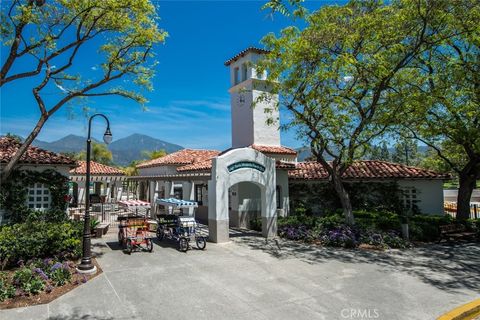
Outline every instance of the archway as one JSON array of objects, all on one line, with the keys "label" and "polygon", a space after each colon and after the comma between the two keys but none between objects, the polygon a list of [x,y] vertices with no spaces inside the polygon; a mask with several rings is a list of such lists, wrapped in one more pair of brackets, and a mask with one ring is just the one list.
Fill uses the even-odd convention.
[{"label": "archway", "polygon": [[254,229],[257,220],[261,220],[261,187],[256,185],[255,183],[247,182],[240,182],[230,187],[229,192],[229,227],[250,229]]},{"label": "archway", "polygon": [[209,228],[209,236],[212,242],[229,242],[229,191],[232,186],[243,183],[254,183],[260,190],[260,201],[262,224],[262,235],[267,238],[276,236],[276,205],[275,192],[276,182],[275,161],[261,153],[251,148],[241,148],[230,150],[213,159],[212,164],[212,177],[208,184],[209,208],[208,220]]}]

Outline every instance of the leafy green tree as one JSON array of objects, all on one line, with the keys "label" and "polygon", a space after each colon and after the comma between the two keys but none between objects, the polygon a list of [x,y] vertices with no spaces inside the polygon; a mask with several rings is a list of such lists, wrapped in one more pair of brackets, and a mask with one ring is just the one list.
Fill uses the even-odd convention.
[{"label": "leafy green tree", "polygon": [[387,144],[384,140],[380,145],[375,145],[371,147],[367,154],[366,158],[372,160],[391,161],[390,152]]},{"label": "leafy green tree", "polygon": [[404,114],[398,117],[404,120],[403,126],[408,129],[411,135],[431,148],[436,154],[433,159],[437,166],[448,167],[448,171],[454,171],[459,179],[459,189],[457,203],[457,218],[464,219],[469,217],[471,195],[477,180],[480,179],[480,23],[480,2],[473,0],[448,2],[437,15],[438,19],[432,19],[430,28],[440,29],[438,25],[443,23],[441,31],[443,41],[428,46],[413,62],[410,76],[406,78],[406,85],[402,87],[403,97],[399,101],[404,107]]},{"label": "leafy green tree", "polygon": [[394,147],[394,151],[392,155],[392,161],[397,163],[401,163],[407,165],[414,166],[418,165],[420,161],[419,157],[417,141],[415,139],[401,138],[397,140],[397,142]]},{"label": "leafy green tree", "polygon": [[136,166],[142,161],[137,160],[133,160],[128,166],[122,168],[122,169],[128,177],[129,176],[133,176],[138,175],[138,170]]},{"label": "leafy green tree", "polygon": [[9,138],[11,138],[20,143],[21,143],[23,139],[22,138],[21,136],[8,132],[5,136]]},{"label": "leafy green tree", "polygon": [[[91,149],[91,160],[102,164],[109,165],[113,165],[112,161],[113,157],[112,158],[112,153],[108,148],[106,144],[100,143],[92,142]],[[81,151],[76,157],[77,160],[86,160],[86,151]]]},{"label": "leafy green tree", "polygon": [[147,151],[143,151],[142,154],[144,156],[148,159],[151,160],[159,158],[164,156],[168,154],[167,153],[164,149],[160,149],[160,150]]},{"label": "leafy green tree", "polygon": [[[167,34],[157,26],[157,16],[153,3],[148,0],[101,0],[79,1],[57,0],[48,1],[36,0],[15,0],[2,3],[0,21],[0,32],[2,36],[2,45],[6,52],[0,70],[0,85],[3,94],[8,94],[8,84],[26,78],[35,79],[36,83],[33,88],[25,88],[34,95],[40,116],[35,126],[22,145],[4,169],[2,179],[6,179],[20,158],[39,133],[47,120],[63,106],[83,98],[115,95],[129,98],[141,103],[146,102],[139,90],[129,91],[121,88],[122,79],[145,89],[151,89],[150,79],[153,75],[154,66],[152,49],[155,44],[163,42]],[[95,74],[82,72],[78,65],[78,53],[83,50],[92,50],[92,55],[98,58],[98,70]],[[55,90],[60,94],[59,98],[45,97],[45,91],[51,92]]]},{"label": "leafy green tree", "polygon": [[[427,32],[427,21],[433,18],[435,2],[425,2],[412,0],[383,5],[375,1],[353,1],[344,6],[324,6],[319,10],[305,16],[306,27],[302,30],[292,26],[284,29],[279,37],[271,34],[262,40],[271,52],[259,68],[269,70],[273,92],[280,94],[279,106],[284,107],[294,118],[286,127],[295,127],[300,137],[310,145],[313,155],[329,174],[330,180],[340,200],[347,223],[354,224],[351,200],[343,181],[342,176],[354,160],[362,158],[372,142],[378,139],[396,119],[400,106],[392,106],[388,101],[395,99],[397,83],[402,80],[413,58],[420,53],[425,43],[436,42],[437,31]],[[259,97],[259,101],[270,97]],[[327,161],[327,156],[334,160]]]},{"label": "leafy green tree", "polygon": [[388,148],[388,146],[386,142],[382,142],[382,144],[381,146],[379,160],[386,161],[390,161],[391,159],[390,152]]}]

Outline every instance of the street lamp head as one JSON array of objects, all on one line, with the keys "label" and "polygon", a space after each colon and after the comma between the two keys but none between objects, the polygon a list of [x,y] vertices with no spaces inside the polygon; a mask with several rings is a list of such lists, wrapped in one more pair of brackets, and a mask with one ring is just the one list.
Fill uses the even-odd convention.
[{"label": "street lamp head", "polygon": [[103,139],[106,144],[110,144],[112,141],[112,134],[109,127],[108,126],[104,134]]}]

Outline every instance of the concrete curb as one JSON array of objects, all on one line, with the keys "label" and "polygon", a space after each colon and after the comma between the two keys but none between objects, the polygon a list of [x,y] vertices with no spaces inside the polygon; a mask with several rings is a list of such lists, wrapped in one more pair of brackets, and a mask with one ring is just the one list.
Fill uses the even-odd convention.
[{"label": "concrete curb", "polygon": [[475,317],[480,315],[480,299],[475,300],[454,309],[444,314],[437,318],[437,320],[469,320]]}]

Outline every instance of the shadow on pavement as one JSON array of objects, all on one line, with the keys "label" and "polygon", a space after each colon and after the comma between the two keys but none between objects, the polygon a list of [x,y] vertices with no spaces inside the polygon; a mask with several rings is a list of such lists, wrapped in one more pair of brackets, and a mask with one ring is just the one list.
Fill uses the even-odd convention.
[{"label": "shadow on pavement", "polygon": [[480,244],[471,242],[451,244],[430,244],[411,249],[379,251],[356,249],[349,249],[329,248],[281,239],[267,240],[259,235],[251,235],[250,231],[243,236],[238,234],[230,238],[237,244],[255,250],[259,250],[279,259],[298,259],[310,264],[316,264],[337,261],[347,263],[356,263],[375,264],[383,268],[383,272],[399,272],[406,273],[440,289],[452,292],[462,289],[480,291]]},{"label": "shadow on pavement", "polygon": [[50,320],[112,320],[115,318],[111,317],[108,317],[98,316],[86,314],[80,314],[76,309],[72,314],[66,315],[57,315],[51,316],[47,319]]}]

